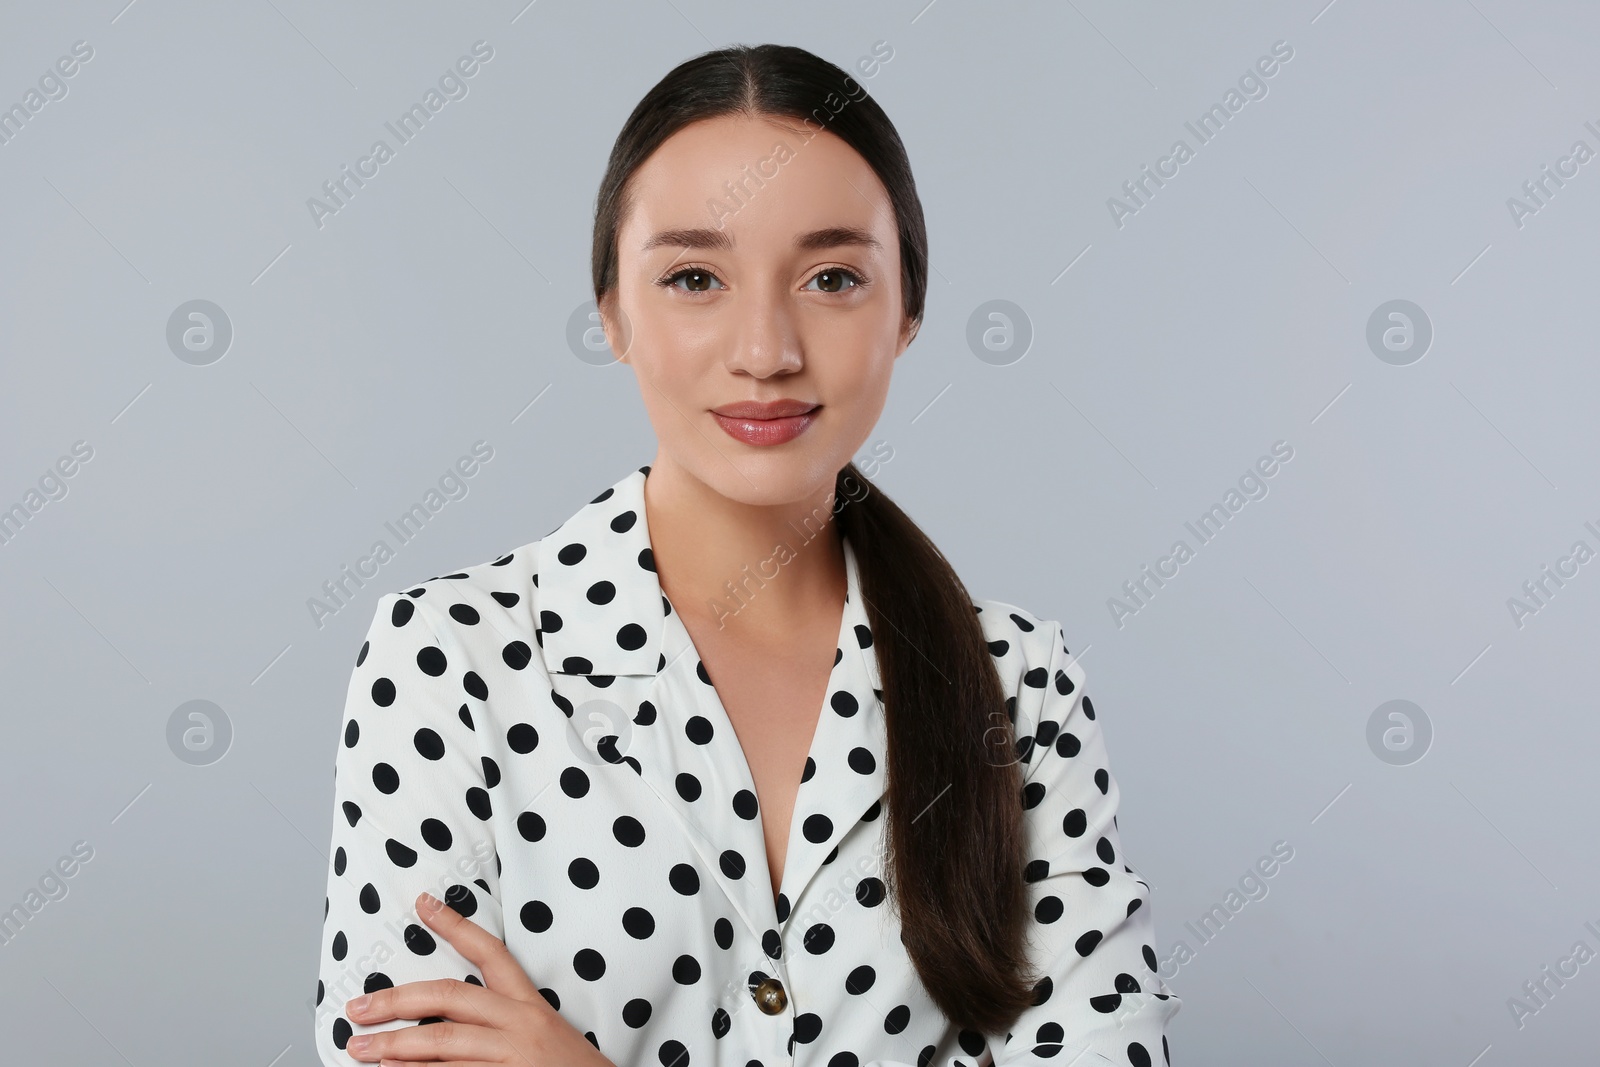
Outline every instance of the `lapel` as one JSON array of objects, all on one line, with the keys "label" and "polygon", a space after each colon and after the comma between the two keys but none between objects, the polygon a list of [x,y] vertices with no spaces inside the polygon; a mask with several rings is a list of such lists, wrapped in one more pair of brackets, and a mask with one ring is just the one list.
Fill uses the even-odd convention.
[{"label": "lapel", "polygon": [[[751,931],[759,937],[785,923],[818,871],[865,814],[877,819],[885,786],[886,729],[872,633],[862,600],[856,555],[847,537],[843,542],[848,585],[834,662],[808,755],[808,776],[798,787],[780,891],[785,905],[775,907],[753,779],[734,728],[685,627],[662,590],[655,569],[644,505],[645,465],[623,478],[542,539],[539,569],[539,640],[554,684],[573,705],[598,696],[614,699],[633,718],[621,738],[577,741],[600,754],[619,772],[629,766],[668,810]],[[575,733],[585,724],[568,718]]]}]

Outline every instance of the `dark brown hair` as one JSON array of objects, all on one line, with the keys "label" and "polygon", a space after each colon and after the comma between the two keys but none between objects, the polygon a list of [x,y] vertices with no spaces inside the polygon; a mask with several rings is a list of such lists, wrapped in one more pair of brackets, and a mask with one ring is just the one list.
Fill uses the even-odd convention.
[{"label": "dark brown hair", "polygon": [[[1026,973],[1027,904],[1021,773],[1013,727],[1014,705],[1007,701],[972,600],[952,566],[922,530],[851,462],[836,477],[837,522],[857,555],[861,593],[872,630],[887,719],[887,849],[884,878],[899,914],[902,941],[929,995],[954,1024],[986,1033],[1004,1033],[1034,998],[1034,978]],[[828,61],[797,47],[770,44],[710,50],[669,71],[640,101],[617,136],[597,197],[591,264],[596,303],[605,308],[618,286],[616,236],[628,208],[628,183],[634,172],[669,136],[693,122],[732,113],[800,120],[812,136],[824,129],[842,139],[873,169],[889,194],[898,226],[904,314],[908,324],[920,324],[926,295],[928,236],[904,145],[886,114],[855,79]]]}]

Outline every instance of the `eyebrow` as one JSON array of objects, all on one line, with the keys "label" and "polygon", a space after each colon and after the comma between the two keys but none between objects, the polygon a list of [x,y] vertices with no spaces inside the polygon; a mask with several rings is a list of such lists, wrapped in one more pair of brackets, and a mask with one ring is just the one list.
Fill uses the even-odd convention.
[{"label": "eyebrow", "polygon": [[[697,249],[731,250],[735,244],[726,230],[710,228],[679,228],[661,231],[651,236],[641,247],[640,252],[648,252],[659,247],[672,247],[686,250]],[[795,249],[810,251],[850,245],[860,246],[879,251],[883,250],[881,243],[867,231],[856,227],[837,226],[822,228],[798,235],[794,243]]]}]

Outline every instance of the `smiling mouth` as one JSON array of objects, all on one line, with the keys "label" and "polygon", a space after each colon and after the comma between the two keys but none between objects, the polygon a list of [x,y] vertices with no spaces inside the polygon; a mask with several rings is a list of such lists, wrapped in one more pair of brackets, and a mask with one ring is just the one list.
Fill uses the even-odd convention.
[{"label": "smiling mouth", "polygon": [[764,403],[747,401],[723,406],[710,412],[721,428],[730,436],[744,443],[757,446],[769,446],[785,443],[798,437],[815,421],[822,405],[801,401],[779,401]]}]

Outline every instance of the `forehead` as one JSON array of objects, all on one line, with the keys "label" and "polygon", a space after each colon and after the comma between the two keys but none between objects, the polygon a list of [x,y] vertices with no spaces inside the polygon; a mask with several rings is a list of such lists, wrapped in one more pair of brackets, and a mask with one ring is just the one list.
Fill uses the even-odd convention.
[{"label": "forehead", "polygon": [[630,209],[620,235],[623,254],[637,254],[652,235],[665,230],[710,227],[725,230],[735,249],[743,250],[770,240],[787,243],[797,234],[828,227],[852,227],[868,231],[886,248],[893,239],[894,225],[891,203],[881,181],[860,155],[840,138],[816,125],[784,118],[737,115],[697,121],[672,134],[635,172],[630,186]]}]

